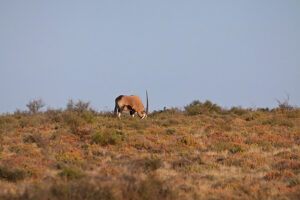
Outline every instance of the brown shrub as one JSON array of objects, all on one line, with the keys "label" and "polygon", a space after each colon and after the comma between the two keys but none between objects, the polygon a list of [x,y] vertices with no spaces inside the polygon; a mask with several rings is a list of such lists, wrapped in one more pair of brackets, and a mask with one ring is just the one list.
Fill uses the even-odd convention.
[{"label": "brown shrub", "polygon": [[300,162],[295,160],[281,160],[279,161],[274,164],[273,165],[273,169],[282,170],[299,170],[300,168]]},{"label": "brown shrub", "polygon": [[26,176],[26,172],[24,170],[16,168],[10,168],[2,166],[0,166],[0,178],[5,180],[15,182],[19,180],[23,180]]}]

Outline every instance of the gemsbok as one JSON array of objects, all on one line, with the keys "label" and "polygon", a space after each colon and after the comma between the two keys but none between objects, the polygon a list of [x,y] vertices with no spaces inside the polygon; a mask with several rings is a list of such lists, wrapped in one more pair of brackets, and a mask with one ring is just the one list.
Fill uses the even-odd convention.
[{"label": "gemsbok", "polygon": [[137,111],[138,116],[142,119],[144,119],[148,114],[148,94],[146,89],[147,106],[145,111],[143,104],[139,96],[133,95],[128,96],[122,95],[118,96],[115,100],[115,104],[114,113],[116,116],[117,114],[120,120],[122,111],[129,111],[131,116],[134,117],[134,115]]}]

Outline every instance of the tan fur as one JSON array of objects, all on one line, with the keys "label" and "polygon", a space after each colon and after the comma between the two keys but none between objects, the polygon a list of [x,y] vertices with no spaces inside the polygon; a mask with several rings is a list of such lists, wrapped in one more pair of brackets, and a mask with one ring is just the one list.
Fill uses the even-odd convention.
[{"label": "tan fur", "polygon": [[141,100],[139,96],[133,95],[129,96],[121,95],[115,99],[115,109],[114,111],[116,115],[118,111],[118,113],[119,119],[122,112],[123,111],[130,111],[130,113],[133,117],[135,112],[137,112],[138,116],[141,118],[143,118],[147,116],[145,109]]}]

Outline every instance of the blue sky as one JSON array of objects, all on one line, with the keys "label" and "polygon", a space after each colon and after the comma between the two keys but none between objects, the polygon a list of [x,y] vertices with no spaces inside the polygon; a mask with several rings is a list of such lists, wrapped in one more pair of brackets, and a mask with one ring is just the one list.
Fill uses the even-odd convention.
[{"label": "blue sky", "polygon": [[69,99],[90,101],[93,108],[100,110],[112,110],[114,106],[114,98],[121,94],[138,94],[145,102],[145,89],[149,94],[150,110],[156,110],[165,107],[182,107],[194,100],[204,101],[207,99],[226,108],[233,106],[254,107],[277,107],[276,99],[284,100],[286,92],[290,97],[290,104],[300,106],[300,1],[296,0],[202,1],[120,1],[10,1],[0,0],[0,113],[12,112],[18,109],[25,110],[29,100],[41,97],[49,108],[64,108]]}]

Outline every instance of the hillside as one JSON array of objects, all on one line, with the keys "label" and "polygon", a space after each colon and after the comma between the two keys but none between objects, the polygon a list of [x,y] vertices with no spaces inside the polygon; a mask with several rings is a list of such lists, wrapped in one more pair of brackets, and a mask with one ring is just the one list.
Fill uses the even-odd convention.
[{"label": "hillside", "polygon": [[31,113],[18,111],[13,114],[4,114],[0,116],[0,199],[153,199],[157,200],[164,199],[297,199],[300,195],[300,109],[259,109],[255,110],[238,108],[226,110],[208,101],[204,103],[195,100],[182,111],[177,108],[151,112],[146,120],[141,120],[124,114],[121,121],[109,113],[100,113],[87,109],[48,110],[44,112]]}]

